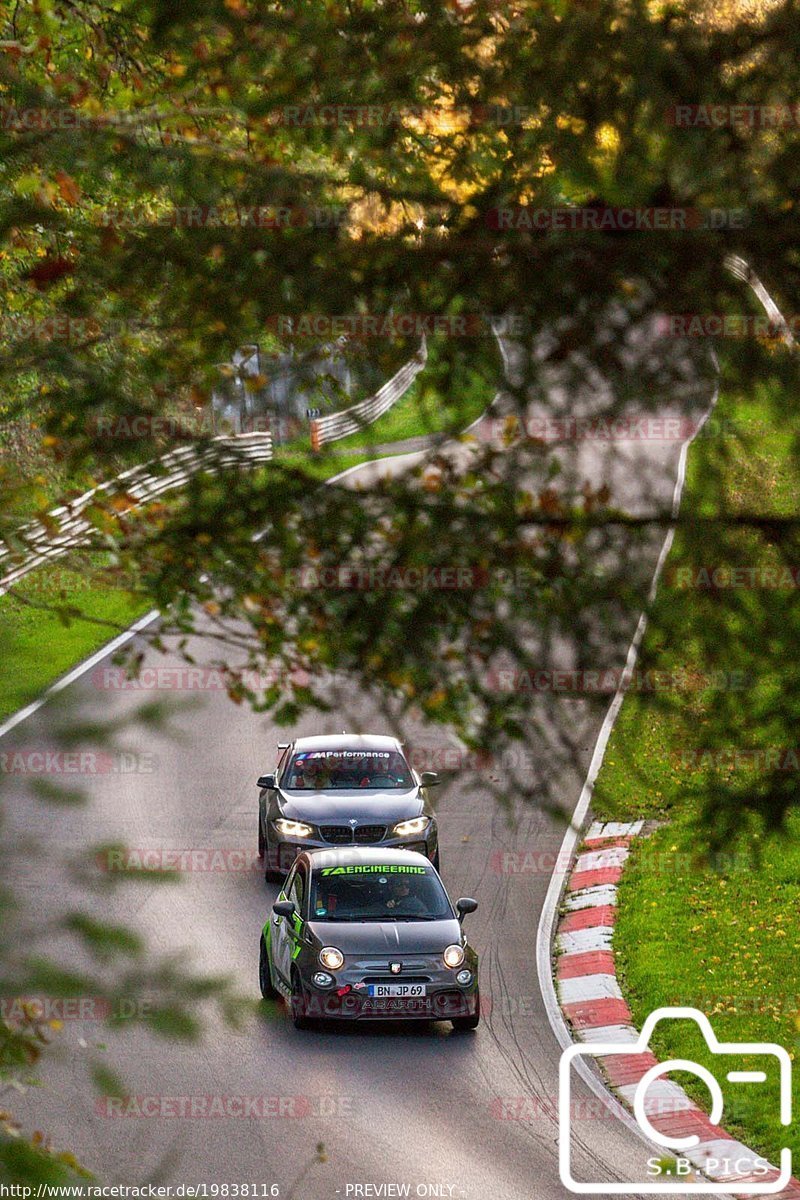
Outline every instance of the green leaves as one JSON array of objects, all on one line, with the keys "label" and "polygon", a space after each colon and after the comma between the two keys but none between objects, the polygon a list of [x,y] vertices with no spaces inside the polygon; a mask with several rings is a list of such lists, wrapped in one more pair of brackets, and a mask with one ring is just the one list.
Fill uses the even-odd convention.
[{"label": "green leaves", "polygon": [[64,927],[79,937],[93,956],[103,961],[119,958],[139,957],[142,953],[143,944],[141,939],[125,927],[97,921],[82,913],[72,913],[64,919]]}]

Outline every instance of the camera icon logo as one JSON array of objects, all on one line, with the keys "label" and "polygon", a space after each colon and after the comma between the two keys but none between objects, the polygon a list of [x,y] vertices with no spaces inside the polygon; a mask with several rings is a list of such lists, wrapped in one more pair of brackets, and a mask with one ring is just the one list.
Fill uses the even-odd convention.
[{"label": "camera icon logo", "polygon": [[[654,1027],[661,1020],[691,1020],[697,1025],[713,1055],[737,1057],[757,1055],[765,1059],[764,1067],[779,1065],[779,1121],[784,1126],[791,1124],[791,1060],[786,1049],[774,1043],[741,1043],[719,1042],[706,1015],[692,1007],[667,1007],[656,1009],[646,1020],[637,1041],[622,1043],[581,1043],[569,1045],[561,1055],[559,1077],[559,1168],[562,1184],[576,1194],[637,1195],[657,1193],[763,1195],[778,1193],[788,1185],[792,1175],[791,1148],[781,1149],[779,1173],[766,1160],[731,1140],[731,1155],[724,1157],[725,1142],[716,1139],[705,1147],[697,1134],[673,1131],[676,1121],[666,1120],[661,1130],[652,1121],[685,1108],[687,1103],[675,1103],[681,1089],[662,1078],[676,1071],[691,1073],[705,1082],[711,1097],[710,1123],[718,1126],[724,1111],[723,1091],[716,1077],[705,1067],[688,1059],[671,1059],[650,1068],[637,1083],[632,1101],[636,1124],[649,1141],[669,1155],[675,1155],[674,1169],[664,1170],[662,1159],[649,1158],[648,1167],[658,1178],[627,1182],[576,1180],[573,1176],[571,1153],[572,1074],[575,1060],[603,1059],[614,1056],[641,1054],[648,1051]],[[732,1084],[766,1084],[767,1070],[731,1070],[722,1061],[726,1081]],[[701,1171],[709,1180],[701,1182],[677,1179]]]}]

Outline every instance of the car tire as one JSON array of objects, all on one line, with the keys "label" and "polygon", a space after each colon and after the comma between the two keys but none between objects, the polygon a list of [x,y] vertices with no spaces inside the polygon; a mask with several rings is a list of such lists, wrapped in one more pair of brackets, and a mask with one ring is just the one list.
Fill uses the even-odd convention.
[{"label": "car tire", "polygon": [[299,1030],[305,1030],[311,1028],[312,1022],[308,1015],[308,1008],[307,997],[297,971],[292,969],[291,986],[290,1009],[294,1027]]},{"label": "car tire", "polygon": [[270,847],[267,837],[264,840],[264,856],[263,860],[265,865],[264,874],[264,879],[266,884],[271,884],[275,882],[281,882],[285,876],[270,867]]},{"label": "car tire", "polygon": [[259,967],[259,983],[261,994],[264,999],[276,999],[279,995],[272,982],[271,972],[268,953],[263,933],[260,940]]},{"label": "car tire", "polygon": [[259,859],[264,859],[266,848],[260,812],[259,814],[258,821],[258,855]]},{"label": "car tire", "polygon": [[452,1018],[452,1025],[455,1032],[468,1032],[476,1029],[480,1021],[480,997],[477,993],[475,1010],[474,1014],[464,1017]]}]

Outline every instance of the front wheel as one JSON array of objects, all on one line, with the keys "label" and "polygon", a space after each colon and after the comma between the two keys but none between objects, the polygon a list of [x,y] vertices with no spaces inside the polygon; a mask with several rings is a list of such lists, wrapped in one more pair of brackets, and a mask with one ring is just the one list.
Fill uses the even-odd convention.
[{"label": "front wheel", "polygon": [[293,969],[290,1004],[292,1019],[295,1029],[304,1030],[311,1027],[311,1021],[308,1015],[308,1001],[297,971]]},{"label": "front wheel", "polygon": [[476,997],[475,1012],[471,1015],[463,1017],[452,1018],[452,1025],[454,1030],[458,1032],[464,1032],[476,1029],[480,1021],[480,999],[479,994]]},{"label": "front wheel", "polygon": [[259,968],[259,982],[261,994],[264,999],[276,999],[279,995],[272,982],[268,951],[263,934],[260,941]]},{"label": "front wheel", "polygon": [[259,815],[258,822],[258,855],[259,859],[263,859],[266,851],[266,847],[260,813]]}]

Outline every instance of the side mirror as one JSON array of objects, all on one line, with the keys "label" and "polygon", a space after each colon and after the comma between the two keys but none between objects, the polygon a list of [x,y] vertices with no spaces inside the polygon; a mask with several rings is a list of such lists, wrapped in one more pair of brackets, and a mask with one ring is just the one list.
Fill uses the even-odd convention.
[{"label": "side mirror", "polygon": [[275,778],[274,774],[269,774],[267,775],[262,775],[257,781],[257,786],[261,789],[271,789],[275,787]]},{"label": "side mirror", "polygon": [[437,773],[429,771],[426,771],[421,773],[420,779],[422,787],[430,787],[439,785],[441,782]]},{"label": "side mirror", "polygon": [[295,907],[292,901],[286,900],[278,900],[273,905],[273,913],[278,916],[291,919],[295,912]]},{"label": "side mirror", "polygon": [[459,920],[463,920],[466,915],[475,911],[478,906],[477,900],[467,897],[462,897],[457,900],[456,904],[456,908],[459,915]]}]

